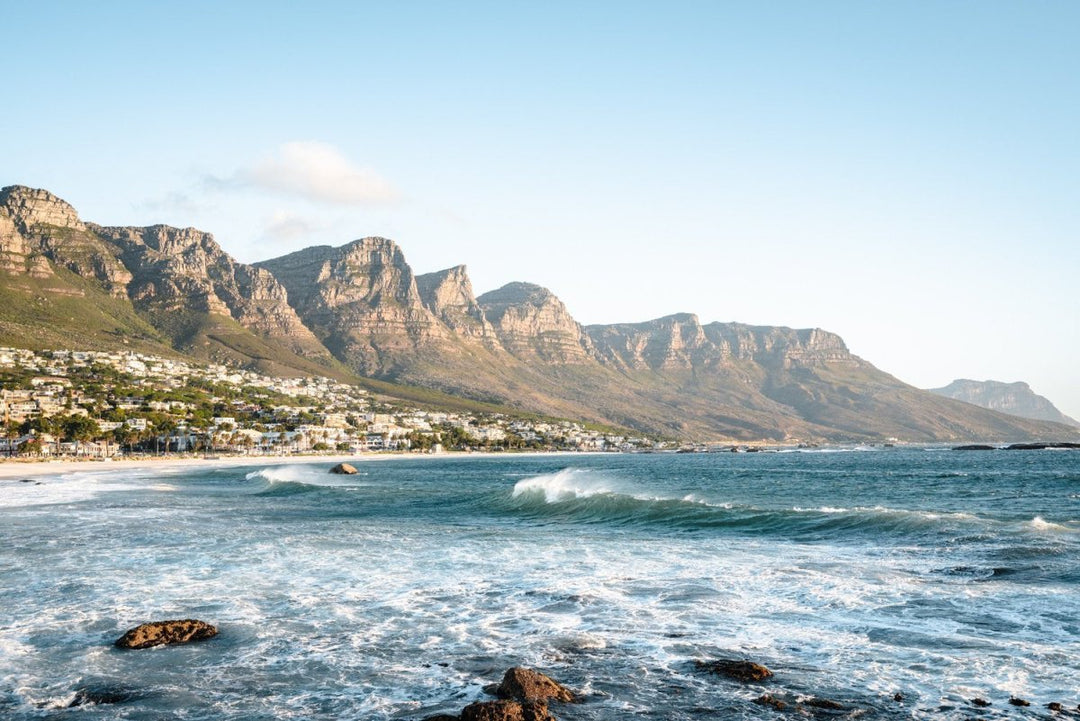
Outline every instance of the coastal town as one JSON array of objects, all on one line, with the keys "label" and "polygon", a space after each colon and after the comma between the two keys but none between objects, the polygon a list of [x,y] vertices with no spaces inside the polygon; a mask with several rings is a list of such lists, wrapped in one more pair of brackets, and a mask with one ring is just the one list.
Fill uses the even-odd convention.
[{"label": "coastal town", "polygon": [[0,458],[57,458],[100,459],[171,454],[274,456],[324,453],[353,454],[398,452],[433,453],[452,451],[645,451],[664,445],[652,439],[590,429],[577,422],[515,417],[499,413],[469,413],[426,410],[375,397],[365,389],[326,378],[299,377],[278,378],[217,364],[206,365],[138,353],[65,350],[38,351],[0,347],[0,417],[3,421]]}]

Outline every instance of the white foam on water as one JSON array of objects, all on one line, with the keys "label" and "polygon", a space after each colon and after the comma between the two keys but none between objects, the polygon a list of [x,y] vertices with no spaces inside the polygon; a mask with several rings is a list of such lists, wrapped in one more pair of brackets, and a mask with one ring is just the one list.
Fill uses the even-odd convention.
[{"label": "white foam on water", "polygon": [[616,484],[610,479],[587,469],[567,468],[554,473],[535,476],[516,482],[512,494],[515,498],[530,494],[542,494],[547,503],[557,503],[575,499],[588,498],[596,495],[617,493]]}]

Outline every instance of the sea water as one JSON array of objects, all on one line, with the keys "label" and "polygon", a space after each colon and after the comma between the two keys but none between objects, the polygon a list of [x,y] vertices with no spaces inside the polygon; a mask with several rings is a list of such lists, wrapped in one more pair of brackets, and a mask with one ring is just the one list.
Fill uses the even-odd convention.
[{"label": "sea water", "polygon": [[[359,464],[358,476],[329,476],[327,462],[219,467],[64,472],[38,477],[41,485],[0,480],[0,717],[16,719],[420,719],[439,712],[456,714],[513,665],[536,667],[585,695],[583,703],[552,708],[559,719],[833,717],[892,718],[1012,718],[1045,716],[1048,701],[1076,709],[1080,692],[1080,453],[1046,451],[955,452],[943,449],[881,449],[845,452],[515,456],[393,459]],[[195,617],[218,625],[220,635],[202,643],[140,651],[116,650],[111,641],[140,622]],[[700,672],[694,661],[750,658],[773,669],[773,679],[748,685]],[[765,692],[792,704],[785,713],[753,703]],[[813,698],[835,701],[840,710],[804,706]],[[1010,696],[1028,699],[1029,710],[1008,705]],[[96,705],[86,690],[113,694]],[[977,696],[993,703],[982,711],[970,705]]]}]

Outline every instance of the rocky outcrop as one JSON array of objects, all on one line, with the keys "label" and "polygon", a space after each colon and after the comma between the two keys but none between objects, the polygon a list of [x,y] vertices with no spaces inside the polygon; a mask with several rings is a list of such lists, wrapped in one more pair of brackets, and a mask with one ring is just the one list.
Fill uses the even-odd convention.
[{"label": "rocky outcrop", "polygon": [[44,258],[84,278],[95,279],[112,296],[124,297],[131,274],[124,266],[113,249],[80,220],[74,207],[47,191],[19,186],[9,186],[0,190],[0,267],[9,272],[47,278],[54,273]]},{"label": "rocky outcrop", "polygon": [[1080,427],[1080,422],[1064,414],[1048,399],[1035,393],[1026,382],[1006,383],[992,380],[978,381],[958,378],[945,387],[929,390],[932,393],[1011,415],[1029,419],[1055,422]]},{"label": "rocky outcrop", "polygon": [[544,674],[534,670],[522,667],[514,667],[506,671],[502,680],[496,689],[496,694],[499,698],[521,701],[539,701],[546,702],[551,700],[563,702],[576,702],[576,696],[571,690]]},{"label": "rocky outcrop", "polygon": [[146,623],[129,630],[113,643],[116,647],[127,649],[143,649],[163,645],[181,644],[209,639],[217,635],[218,631],[216,627],[205,622],[193,619],[163,621]]},{"label": "rocky outcrop", "polygon": [[472,286],[464,264],[444,270],[416,276],[417,287],[424,305],[433,315],[457,334],[471,338],[490,339],[494,337],[494,330],[474,296]]},{"label": "rocky outcrop", "polygon": [[329,473],[337,475],[354,475],[358,473],[357,469],[349,463],[339,463],[330,469]]},{"label": "rocky outcrop", "polygon": [[270,271],[288,290],[291,302],[304,322],[317,333],[338,358],[363,373],[380,374],[391,372],[400,361],[400,354],[416,350],[432,341],[448,337],[448,331],[423,304],[412,272],[397,244],[384,238],[372,237],[355,241],[339,248],[319,246],[255,264]]},{"label": "rocky outcrop", "polygon": [[547,289],[530,283],[514,282],[480,296],[477,301],[503,347],[515,357],[547,363],[570,364],[583,363],[596,359],[593,344],[581,325],[576,322],[559,299]]},{"label": "rocky outcrop", "polygon": [[461,721],[555,721],[555,717],[550,712],[546,704],[535,702],[521,702],[501,700],[499,701],[476,702],[467,706],[463,709],[460,717]]},{"label": "rocky outcrop", "polygon": [[706,662],[700,661],[694,662],[697,669],[711,674],[723,676],[738,681],[746,683],[759,682],[769,679],[773,676],[772,672],[764,666],[747,660],[715,660]]}]

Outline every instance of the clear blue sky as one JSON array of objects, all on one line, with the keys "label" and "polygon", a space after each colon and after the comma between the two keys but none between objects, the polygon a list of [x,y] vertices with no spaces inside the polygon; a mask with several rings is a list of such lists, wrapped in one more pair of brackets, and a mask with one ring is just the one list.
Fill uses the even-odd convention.
[{"label": "clear blue sky", "polygon": [[248,262],[315,244],[337,245],[371,234],[398,240],[417,273],[466,263],[478,293],[517,279],[552,288],[582,323],[638,321],[686,310],[703,319],[822,328],[841,333],[853,351],[909,383],[930,388],[959,377],[1025,381],[1079,418],[1080,295],[1080,3],[1070,1],[527,3],[14,2],[3,0],[5,110],[0,116],[0,183],[46,187],[75,205],[84,219],[106,224],[167,223],[212,231],[226,250]]}]

